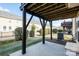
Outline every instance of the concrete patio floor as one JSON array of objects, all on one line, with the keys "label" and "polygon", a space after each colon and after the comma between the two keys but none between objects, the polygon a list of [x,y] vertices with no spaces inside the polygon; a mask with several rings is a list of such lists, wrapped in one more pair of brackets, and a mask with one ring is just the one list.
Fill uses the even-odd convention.
[{"label": "concrete patio floor", "polygon": [[40,42],[25,49],[27,50],[27,51],[25,55],[20,54],[22,53],[21,50],[18,51],[11,54],[9,55],[12,56],[65,56],[65,50],[64,45],[60,45],[60,44],[53,43],[46,41],[45,45],[44,43],[43,45],[42,42]]}]

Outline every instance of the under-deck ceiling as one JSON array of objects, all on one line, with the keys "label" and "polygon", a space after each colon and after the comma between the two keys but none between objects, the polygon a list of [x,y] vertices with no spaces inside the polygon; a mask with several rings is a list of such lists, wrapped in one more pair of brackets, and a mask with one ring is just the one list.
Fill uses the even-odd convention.
[{"label": "under-deck ceiling", "polygon": [[22,11],[24,7],[27,13],[28,13],[36,16],[47,20],[53,20],[64,19],[77,17],[77,14],[79,10],[79,4],[77,3],[27,3],[28,4],[26,4],[26,3],[22,4],[20,8],[21,8]]}]

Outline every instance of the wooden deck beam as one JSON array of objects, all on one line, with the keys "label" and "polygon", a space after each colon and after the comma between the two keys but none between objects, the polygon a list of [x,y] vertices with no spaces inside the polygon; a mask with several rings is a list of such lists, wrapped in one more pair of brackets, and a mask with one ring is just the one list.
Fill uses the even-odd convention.
[{"label": "wooden deck beam", "polygon": [[[28,3],[25,7],[25,8],[27,11],[26,12],[32,15],[33,13],[33,15],[41,18],[46,20],[50,21],[50,19],[54,20],[54,19],[58,20],[59,19],[64,19],[65,18],[66,19],[72,17],[73,18],[74,17],[76,12],[79,11],[79,7],[78,4],[70,4],[70,8],[68,4],[69,3],[44,3],[46,4],[42,3],[37,3],[39,4],[35,3]],[[70,14],[68,14],[69,12]],[[71,13],[71,12],[72,12],[73,13]],[[75,13],[74,14],[74,12],[75,12]],[[64,16],[63,17],[63,15],[64,15]]]},{"label": "wooden deck beam", "polygon": [[[57,16],[58,15],[60,15],[72,12],[73,13],[74,12],[78,12],[79,8],[79,7],[75,7],[77,8],[67,9],[61,11],[55,12],[52,14]],[[71,17],[73,15],[72,13]],[[50,15],[52,15],[51,13]]]},{"label": "wooden deck beam", "polygon": [[[64,4],[62,4],[53,8],[51,8],[46,11],[44,11],[42,15],[45,15],[55,12],[55,10],[58,11],[56,10],[60,10],[60,9],[65,7],[66,8]],[[47,13],[47,11],[48,11],[48,12]]]},{"label": "wooden deck beam", "polygon": [[49,17],[49,19],[55,18],[53,19],[59,18],[59,19],[63,18],[61,19],[66,18],[64,19],[68,18],[72,18],[77,16],[77,11],[73,12],[72,11],[70,12],[65,13],[61,14],[56,15],[58,16],[54,15],[50,15],[46,17]]},{"label": "wooden deck beam", "polygon": [[53,10],[53,8],[51,7],[55,7],[57,4],[52,5],[54,6],[49,7],[51,6],[45,7],[47,8],[43,10],[45,11],[39,12],[39,14],[42,14],[49,11]]},{"label": "wooden deck beam", "polygon": [[42,4],[39,6],[31,10],[32,11],[34,11],[43,6],[47,4],[45,3],[43,4]]},{"label": "wooden deck beam", "polygon": [[29,9],[35,5],[37,3],[34,3],[32,4],[28,7],[26,8]]},{"label": "wooden deck beam", "polygon": [[52,4],[44,8],[42,8],[35,12],[36,13],[37,13],[44,10],[49,8],[53,6],[53,5],[57,5],[56,4]]}]

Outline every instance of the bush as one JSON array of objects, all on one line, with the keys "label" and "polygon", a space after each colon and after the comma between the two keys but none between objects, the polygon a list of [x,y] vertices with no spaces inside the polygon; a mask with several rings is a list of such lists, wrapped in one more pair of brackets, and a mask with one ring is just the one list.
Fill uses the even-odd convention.
[{"label": "bush", "polygon": [[30,37],[34,37],[35,35],[35,25],[33,24],[31,28],[30,35]]},{"label": "bush", "polygon": [[53,33],[57,33],[58,30],[57,29],[53,29]]},{"label": "bush", "polygon": [[[50,30],[51,29],[47,28],[45,30],[45,35],[46,35],[50,34]],[[43,30],[41,28],[38,32],[40,33],[40,36],[44,35],[43,34]]]},{"label": "bush", "polygon": [[[15,39],[18,40],[22,40],[22,29],[23,28],[19,27],[17,29],[16,27],[14,34],[15,32]],[[27,31],[26,36],[27,38],[28,36],[28,31],[26,30]]]},{"label": "bush", "polygon": [[35,35],[34,31],[30,31],[30,37],[34,37]]},{"label": "bush", "polygon": [[63,30],[59,29],[58,32],[63,32]]}]

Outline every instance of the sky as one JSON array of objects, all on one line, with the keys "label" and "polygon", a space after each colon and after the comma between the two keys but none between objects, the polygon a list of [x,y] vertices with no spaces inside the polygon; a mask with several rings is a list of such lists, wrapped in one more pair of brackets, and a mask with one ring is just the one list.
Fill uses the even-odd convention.
[{"label": "sky", "polygon": [[[21,4],[19,3],[0,3],[0,10],[6,11],[9,12],[18,16],[22,16],[22,11],[20,9]],[[59,27],[60,25],[61,27],[61,23],[63,22],[63,20],[59,20],[57,21],[53,21],[53,26]],[[37,17],[33,17],[33,18],[32,22],[36,22],[37,24],[37,21],[40,25],[39,18]],[[27,19],[29,19],[31,15],[27,14]],[[70,22],[70,19],[69,20]]]},{"label": "sky", "polygon": [[0,10],[3,9],[1,10],[5,11],[15,14],[19,16],[22,16],[22,12],[20,10],[20,4],[18,3],[0,3]]}]

